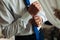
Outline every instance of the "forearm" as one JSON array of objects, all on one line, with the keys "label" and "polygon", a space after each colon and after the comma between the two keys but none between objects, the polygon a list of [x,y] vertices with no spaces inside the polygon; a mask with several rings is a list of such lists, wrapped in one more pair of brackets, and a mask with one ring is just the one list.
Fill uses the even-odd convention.
[{"label": "forearm", "polygon": [[[3,3],[3,1],[0,1],[0,30],[2,35],[2,30],[7,26],[11,24],[14,20],[13,16],[12,16],[8,10]],[[1,34],[0,36],[1,38]]]},{"label": "forearm", "polygon": [[7,26],[2,30],[2,34],[7,38],[11,38],[9,37],[16,35],[17,33],[21,33],[25,28],[22,26],[20,21],[21,21],[19,18],[18,20],[11,24]]},{"label": "forearm", "polygon": [[23,32],[26,28],[26,24],[27,26],[29,19],[32,17],[28,15],[30,14],[26,13],[26,14],[22,16],[24,17],[19,18],[13,23],[7,26],[3,29],[3,33],[6,38],[10,38],[10,37],[19,33],[22,33],[22,30]]}]

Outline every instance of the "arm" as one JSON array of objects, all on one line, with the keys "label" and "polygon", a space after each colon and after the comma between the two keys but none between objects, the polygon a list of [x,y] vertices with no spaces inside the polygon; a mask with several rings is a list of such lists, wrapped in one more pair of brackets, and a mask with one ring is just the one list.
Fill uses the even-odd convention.
[{"label": "arm", "polygon": [[[25,14],[24,17],[18,19],[13,23],[9,25],[4,28],[3,33],[6,38],[10,38],[10,37],[18,34],[23,32],[24,30],[25,32],[26,26],[28,22],[31,17],[28,15],[27,15],[29,17],[26,17],[26,16]],[[27,14],[29,13],[25,13]],[[25,18],[26,18],[26,19],[25,20]]]},{"label": "arm", "polygon": [[[2,9],[0,8],[0,13],[1,15],[0,15],[0,25],[1,25],[1,27],[4,27],[1,29],[2,30],[2,33],[4,35],[4,37],[10,38],[11,36],[16,35],[18,33],[22,32],[25,28],[24,26],[27,26],[24,24],[25,23],[24,17],[21,18],[18,18],[16,21],[14,21],[15,20],[10,12],[8,10],[5,6],[4,4],[0,4],[0,7],[2,7]],[[2,3],[2,1],[0,1]],[[26,14],[25,14],[26,15]],[[13,21],[14,21],[14,22]],[[13,23],[12,22],[13,22]]]},{"label": "arm", "polygon": [[2,31],[4,27],[5,29],[5,26],[7,26],[13,22],[14,20],[14,18],[13,17],[4,5],[2,1],[3,0],[0,0],[0,30]]},{"label": "arm", "polygon": [[[41,28],[41,24],[40,23],[42,23],[41,20],[43,20],[44,23],[47,20],[43,10],[43,12],[40,3],[36,0],[35,2],[32,3],[28,9],[29,12],[32,15],[32,17],[35,17],[33,18],[34,20],[35,20],[35,22],[33,21],[33,24],[35,24],[38,25],[38,29],[40,29]],[[36,16],[37,14],[38,16]],[[36,18],[36,19],[34,19],[34,18]],[[35,10],[33,11],[33,10]],[[40,18],[38,19],[38,18]],[[37,18],[36,17],[37,17]],[[37,19],[37,20],[36,20]]]},{"label": "arm", "polygon": [[41,17],[44,24],[45,21],[47,21],[47,18],[43,9],[40,11],[39,12],[37,15]]}]

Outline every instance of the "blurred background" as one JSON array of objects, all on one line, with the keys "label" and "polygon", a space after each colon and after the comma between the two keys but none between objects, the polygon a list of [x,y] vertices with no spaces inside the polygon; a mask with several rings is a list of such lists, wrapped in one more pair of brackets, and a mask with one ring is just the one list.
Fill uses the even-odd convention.
[{"label": "blurred background", "polygon": [[[40,3],[41,3],[42,7],[46,14],[46,16],[49,22],[50,22],[51,24],[47,23],[42,24],[42,29],[44,34],[44,40],[60,40],[60,24],[59,23],[60,21],[59,20],[60,20],[60,0],[39,0]],[[1,30],[0,30],[0,35],[1,35],[0,40],[15,40],[14,36],[8,39],[6,38],[1,38],[2,37],[4,36],[1,34]],[[51,17],[48,17],[49,15],[51,15]],[[54,14],[54,17],[52,15]],[[50,18],[53,18],[50,20]],[[54,20],[57,20],[57,21],[54,21]],[[54,20],[52,20],[52,19],[54,19]],[[56,22],[55,24],[54,22]],[[55,19],[54,19],[55,16]],[[46,6],[46,5],[48,5]],[[46,10],[45,9],[46,9]],[[47,14],[48,14],[48,15]],[[52,22],[53,21],[53,22]],[[58,24],[59,24],[59,25]]]}]

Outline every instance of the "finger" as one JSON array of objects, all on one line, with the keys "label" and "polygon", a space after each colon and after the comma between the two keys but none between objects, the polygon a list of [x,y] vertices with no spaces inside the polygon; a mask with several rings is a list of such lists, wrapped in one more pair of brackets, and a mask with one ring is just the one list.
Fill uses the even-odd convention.
[{"label": "finger", "polygon": [[34,21],[38,24],[41,24],[42,23],[42,19],[41,19]]},{"label": "finger", "polygon": [[36,21],[34,22],[42,22],[42,18],[38,16],[37,17],[36,16],[34,20]]},{"label": "finger", "polygon": [[38,22],[41,21],[39,18],[37,19],[33,19]]},{"label": "finger", "polygon": [[41,22],[41,19],[35,19],[36,24],[37,22]]},{"label": "finger", "polygon": [[41,22],[38,22],[35,24],[40,25],[41,25]]},{"label": "finger", "polygon": [[40,19],[40,17],[38,16],[34,16],[35,21],[36,19]]},{"label": "finger", "polygon": [[39,10],[41,9],[40,5],[38,4],[34,6]]},{"label": "finger", "polygon": [[33,5],[35,5],[35,8],[36,6],[39,10],[41,7],[40,3],[36,1],[35,3],[34,1]]}]

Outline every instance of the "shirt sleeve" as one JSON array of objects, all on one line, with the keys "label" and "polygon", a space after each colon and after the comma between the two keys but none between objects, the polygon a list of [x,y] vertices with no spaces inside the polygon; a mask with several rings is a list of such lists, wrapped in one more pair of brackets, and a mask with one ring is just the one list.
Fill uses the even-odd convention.
[{"label": "shirt sleeve", "polygon": [[44,24],[45,21],[47,21],[47,18],[44,11],[43,10],[42,8],[38,13],[37,15],[39,15],[42,19]]},{"label": "shirt sleeve", "polygon": [[[40,11],[39,12],[37,15],[39,15],[42,19],[42,24],[47,21],[47,18],[44,11],[43,10],[43,9]],[[38,30],[43,26],[40,26],[36,28],[38,28]]]},{"label": "shirt sleeve", "polygon": [[31,4],[34,2],[39,0],[30,0],[30,4]]},{"label": "shirt sleeve", "polygon": [[14,19],[13,17],[7,9],[2,2],[1,0],[0,3],[0,25],[5,26],[9,25],[10,24],[11,24]]},{"label": "shirt sleeve", "polygon": [[[29,15],[28,12],[25,15],[23,15],[23,17],[19,18],[17,20],[14,19],[13,15],[9,12],[9,10],[6,8],[6,6],[2,3],[2,1],[0,1],[0,27],[4,27],[1,29],[2,30],[2,33],[4,35],[4,37],[9,38],[12,37],[13,35],[16,35],[16,34],[21,32],[24,31],[25,28],[25,29],[29,19],[28,16],[31,17]],[[14,20],[15,20],[15,21]],[[13,21],[14,21],[14,22]]]},{"label": "shirt sleeve", "polygon": [[5,38],[9,38],[17,34],[22,32],[22,30],[23,32],[25,28],[24,28],[22,24],[23,24],[23,20],[19,18],[18,20],[17,20],[13,23],[12,23],[4,28],[2,31],[3,34]]},{"label": "shirt sleeve", "polygon": [[[2,32],[3,28],[4,28],[12,23],[14,20],[13,16],[12,16],[3,3],[2,0],[0,0],[0,32]],[[1,38],[1,34],[0,36]]]},{"label": "shirt sleeve", "polygon": [[[46,20],[47,22],[47,19],[45,15],[45,12],[41,10],[38,14],[42,19],[42,25]],[[41,30],[39,29],[43,26],[41,26],[37,27],[38,30]]]}]

